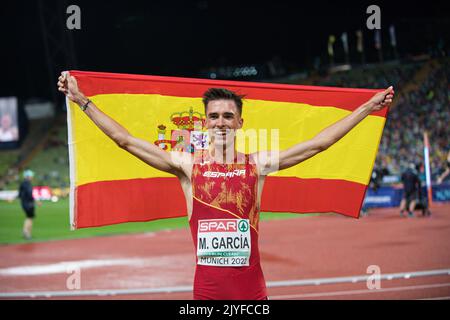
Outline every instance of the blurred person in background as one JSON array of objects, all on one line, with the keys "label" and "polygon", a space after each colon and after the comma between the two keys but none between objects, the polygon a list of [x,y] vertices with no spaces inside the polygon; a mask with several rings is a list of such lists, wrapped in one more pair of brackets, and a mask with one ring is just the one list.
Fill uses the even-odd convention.
[{"label": "blurred person in background", "polygon": [[26,217],[23,227],[23,235],[26,240],[30,240],[32,238],[32,234],[33,220],[35,216],[35,201],[33,197],[32,190],[33,188],[31,183],[34,176],[34,172],[30,170],[25,170],[23,174],[24,179],[20,185],[19,190],[19,196],[21,203],[22,209],[24,210]]},{"label": "blurred person in background", "polygon": [[382,168],[380,168],[375,164],[374,168],[372,172],[371,178],[369,184],[369,185],[376,194],[381,185],[383,179],[384,173]]},{"label": "blurred person in background", "polygon": [[410,162],[409,166],[402,175],[401,178],[403,185],[403,197],[401,201],[400,208],[400,215],[403,216],[406,209],[408,212],[408,216],[413,218],[414,214],[413,213],[417,202],[418,194],[420,187],[420,181],[418,176],[415,170],[415,164]]},{"label": "blurred person in background", "polygon": [[[379,188],[380,188],[382,180],[384,175],[383,173],[383,169],[378,168],[376,164],[375,164],[371,177],[369,184],[369,188],[371,189],[377,194]],[[360,214],[362,216],[368,216],[369,214],[369,207],[367,207],[365,202],[364,200],[363,205]]]},{"label": "blurred person in background", "polygon": [[439,184],[441,184],[450,174],[450,150],[447,155],[446,168],[444,172],[438,177],[437,182]]},{"label": "blurred person in background", "polygon": [[426,179],[425,169],[423,164],[421,163],[420,163],[416,165],[416,171],[418,175],[419,179],[418,188],[418,198],[417,196],[418,201],[416,205],[416,209],[422,210],[422,216],[431,216],[431,212],[428,205],[428,196],[426,190],[422,189],[422,184],[425,183]]}]

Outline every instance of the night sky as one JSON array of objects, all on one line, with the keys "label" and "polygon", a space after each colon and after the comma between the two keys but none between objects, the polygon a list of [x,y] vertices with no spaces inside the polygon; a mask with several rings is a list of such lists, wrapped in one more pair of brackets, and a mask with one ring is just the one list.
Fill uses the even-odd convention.
[{"label": "night sky", "polygon": [[[325,64],[327,57],[326,45],[329,34],[334,33],[338,39],[342,32],[348,31],[352,57],[354,53],[355,39],[354,32],[358,29],[363,29],[368,62],[376,60],[376,55],[373,49],[373,32],[365,28],[367,16],[366,9],[372,3],[381,7],[383,43],[388,48],[388,28],[391,23],[396,24],[398,49],[401,56],[426,52],[441,39],[449,46],[450,12],[445,1],[428,1],[421,5],[411,1],[279,1],[208,1],[204,0],[184,1],[74,1],[68,1],[66,5],[77,4],[81,9],[81,30],[65,30],[66,11],[53,10],[55,15],[61,15],[63,32],[72,32],[77,65],[71,66],[60,65],[61,69],[71,69],[176,76],[199,77],[201,70],[222,65],[236,65],[263,64],[276,57],[293,70],[300,71],[310,69],[318,58]],[[51,98],[50,85],[37,0],[2,1],[0,25],[2,43],[1,56],[3,76],[0,88],[0,96],[16,95],[22,98],[38,97]],[[46,7],[51,9],[53,1],[46,1]],[[61,25],[55,24],[52,28],[61,28]]]}]

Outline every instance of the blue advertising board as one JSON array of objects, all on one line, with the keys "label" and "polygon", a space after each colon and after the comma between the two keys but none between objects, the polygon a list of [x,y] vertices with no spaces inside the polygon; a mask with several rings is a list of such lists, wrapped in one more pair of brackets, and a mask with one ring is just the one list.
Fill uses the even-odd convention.
[{"label": "blue advertising board", "polygon": [[[399,207],[403,194],[403,189],[396,188],[388,186],[390,187],[381,187],[376,191],[368,187],[364,201],[364,207],[368,208],[375,207]],[[450,184],[446,183],[448,184],[434,185],[432,187],[432,192],[433,202],[441,202],[450,201]],[[426,187],[424,186],[421,193],[426,201],[427,195]]]}]

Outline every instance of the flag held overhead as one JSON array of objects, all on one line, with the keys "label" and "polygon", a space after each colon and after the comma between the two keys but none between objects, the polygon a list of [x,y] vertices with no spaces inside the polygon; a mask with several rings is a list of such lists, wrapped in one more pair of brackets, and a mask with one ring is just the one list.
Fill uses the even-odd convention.
[{"label": "flag held overhead", "polygon": [[[283,150],[297,143],[311,138],[323,129],[348,115],[381,90],[355,89],[243,82],[75,71],[69,71],[75,77],[81,90],[105,113],[117,121],[135,136],[155,144],[167,152],[175,150],[194,153],[205,148],[208,141],[202,96],[205,91],[212,87],[223,87],[245,95],[243,114],[245,121],[244,129],[254,129],[279,130],[279,149]],[[67,99],[71,185],[70,207],[72,229],[183,216],[187,213],[185,199],[181,187],[176,177],[149,166],[120,148],[98,129],[75,104]],[[358,217],[370,177],[384,126],[387,112],[385,108],[368,116],[344,137],[327,150],[295,166],[270,175],[266,180],[261,203],[261,211],[308,213],[315,212],[334,212],[353,217]]]}]

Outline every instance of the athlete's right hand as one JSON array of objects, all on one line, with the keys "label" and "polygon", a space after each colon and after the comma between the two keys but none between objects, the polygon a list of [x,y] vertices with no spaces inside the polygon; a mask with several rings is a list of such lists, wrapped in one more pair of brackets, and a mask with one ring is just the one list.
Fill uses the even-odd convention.
[{"label": "athlete's right hand", "polygon": [[59,91],[64,93],[70,100],[78,104],[83,104],[86,99],[86,98],[81,92],[78,87],[75,77],[71,76],[68,71],[64,71],[58,79],[58,83],[57,83]]}]

